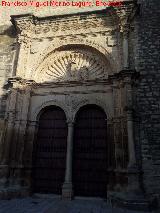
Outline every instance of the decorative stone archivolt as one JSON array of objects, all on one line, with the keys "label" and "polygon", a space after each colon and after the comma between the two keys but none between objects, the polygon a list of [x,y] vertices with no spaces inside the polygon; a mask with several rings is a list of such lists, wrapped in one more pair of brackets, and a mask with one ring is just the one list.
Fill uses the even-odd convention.
[{"label": "decorative stone archivolt", "polygon": [[65,113],[67,121],[68,122],[74,122],[74,121],[76,114],[80,108],[86,105],[93,104],[98,106],[102,108],[105,112],[107,116],[107,119],[111,119],[113,117],[113,113],[108,104],[103,101],[104,100],[94,98],[84,99],[79,100],[69,95],[66,100],[59,101],[59,100],[54,99],[43,102],[39,105],[34,108],[30,114],[29,119],[31,121],[35,121],[36,123],[39,119],[39,115],[40,117],[41,113],[45,107],[52,106],[57,106],[61,108]]},{"label": "decorative stone archivolt", "polygon": [[52,106],[57,106],[61,108],[65,113],[67,120],[70,116],[69,117],[69,112],[70,112],[67,106],[65,106],[65,105],[62,101],[54,100],[49,100],[45,102],[44,102],[40,105],[35,108],[30,114],[29,118],[31,118],[28,120],[32,121],[36,121],[34,122],[38,121],[41,114],[41,113],[45,107]]},{"label": "decorative stone archivolt", "polygon": [[108,64],[105,62],[101,60],[101,58],[88,51],[84,51],[77,49],[72,49],[74,50],[58,51],[48,57],[42,64],[36,72],[35,81],[39,83],[47,82],[68,81],[75,81],[88,80],[103,79],[107,79],[108,75],[108,72],[110,72],[110,67],[108,62]]},{"label": "decorative stone archivolt", "polygon": [[88,49],[86,48],[91,49],[104,56],[108,61],[110,65],[111,71],[116,73],[120,68],[120,64],[111,56],[109,47],[108,49],[107,49],[103,47],[103,46],[92,40],[79,38],[78,36],[73,39],[67,39],[63,41],[62,40],[58,40],[51,42],[47,48],[45,48],[43,52],[39,55],[38,56],[35,64],[32,65],[32,73],[35,73],[35,70],[37,70],[41,63],[48,57],[59,49],[61,49],[66,46],[81,46],[81,50],[83,48]]},{"label": "decorative stone archivolt", "polygon": [[107,120],[112,118],[113,116],[113,114],[109,106],[102,100],[94,98],[90,98],[92,99],[84,99],[80,101],[76,101],[78,102],[74,105],[73,109],[73,113],[72,118],[73,116],[73,122],[75,119],[75,117],[80,108],[86,105],[90,105],[91,104],[96,105],[102,108],[106,114],[107,116]]}]

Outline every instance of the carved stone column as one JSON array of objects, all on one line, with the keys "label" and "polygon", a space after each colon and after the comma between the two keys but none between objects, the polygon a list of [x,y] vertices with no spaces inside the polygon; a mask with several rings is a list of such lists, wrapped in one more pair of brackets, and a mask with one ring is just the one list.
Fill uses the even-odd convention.
[{"label": "carved stone column", "polygon": [[68,129],[67,146],[67,150],[66,163],[65,180],[65,181],[62,188],[62,198],[71,200],[73,196],[73,192],[72,179],[72,169],[73,153],[73,141],[74,127],[74,123],[72,122],[68,122]]},{"label": "carved stone column", "polygon": [[31,15],[23,17],[14,16],[11,16],[11,20],[17,32],[17,43],[19,46],[19,54],[17,66],[16,73],[17,76],[21,76],[23,78],[28,79],[29,77],[28,75],[27,77],[28,69],[27,71],[28,63],[28,59],[30,51],[32,34],[34,27],[33,23],[33,19]]},{"label": "carved stone column", "polygon": [[[10,146],[10,150],[11,148],[12,152],[10,152],[10,160],[9,158],[10,165],[10,169],[15,171],[16,173],[16,175],[12,175],[12,178],[17,185],[18,181],[20,185],[21,183],[21,171],[23,167],[23,162],[22,162],[24,146],[25,136],[27,120],[29,104],[30,102],[30,92],[31,88],[30,86],[31,82],[28,82],[25,80],[18,78],[16,81],[17,88],[18,90],[16,103],[17,102],[15,109],[16,113],[16,114],[14,122],[14,127],[13,136],[14,140],[12,140],[12,142]],[[16,79],[14,79],[9,80],[12,81]]]},{"label": "carved stone column", "polygon": [[124,23],[124,25],[122,25],[123,41],[123,69],[128,69],[129,67],[129,25],[128,23]]},{"label": "carved stone column", "polygon": [[[125,100],[125,105],[123,106],[125,110],[124,115],[126,117],[128,148],[128,152],[129,160],[127,170],[127,176],[128,182],[127,187],[120,191],[118,190],[110,194],[109,200],[110,198],[112,202],[116,202],[116,205],[126,206],[127,208],[146,209],[148,208],[148,202],[144,197],[144,196],[140,180],[140,175],[141,175],[137,161],[136,151],[136,147],[134,135],[134,116],[133,111],[134,113],[133,105],[134,107],[133,96],[133,89],[134,79],[136,79],[138,75],[137,74],[134,70],[127,69],[120,72],[119,75],[123,81],[124,89],[124,93],[126,101]],[[117,148],[115,145],[115,153]],[[115,110],[115,115],[117,114]]]},{"label": "carved stone column", "polygon": [[6,124],[5,120],[0,120],[0,164],[2,160],[3,150],[2,152],[3,148],[3,139],[5,130]]},{"label": "carved stone column", "polygon": [[9,160],[10,146],[10,142],[12,138],[14,125],[15,113],[16,102],[17,96],[17,89],[14,88],[11,92],[10,97],[8,104],[8,110],[6,111],[8,111],[7,115],[8,113],[7,120],[7,126],[5,135],[4,148],[2,164],[8,164]]},{"label": "carved stone column", "polygon": [[134,140],[133,125],[133,117],[132,113],[133,113],[132,109],[127,109],[127,122],[128,138],[128,143],[129,157],[129,161],[128,168],[130,168],[136,165],[136,160],[135,147]]},{"label": "carved stone column", "polygon": [[27,119],[28,111],[30,96],[30,88],[28,84],[33,83],[29,81],[28,83],[20,78],[10,78],[8,83],[12,85],[12,87],[11,92],[9,97],[8,98],[8,104],[6,112],[6,129],[4,137],[3,146],[4,148],[1,162],[3,170],[6,168],[3,172],[5,174],[6,178],[6,182],[9,187],[9,184],[14,185],[21,186],[21,172],[23,167],[22,163],[23,164],[22,160],[24,147],[25,134]]},{"label": "carved stone column", "polygon": [[122,48],[123,46],[123,69],[128,69],[129,67],[129,39],[130,23],[133,18],[135,15],[137,8],[137,6],[135,2],[133,1],[129,1],[125,2],[124,0],[122,7],[116,7],[116,12],[119,18],[119,22],[120,32],[122,33],[123,39]]},{"label": "carved stone column", "polygon": [[120,143],[119,138],[119,134],[121,130],[120,127],[120,111],[121,107],[120,90],[119,80],[118,82],[115,78],[113,81],[113,86],[112,84],[113,89],[113,93],[114,107],[114,117],[113,121],[114,135],[114,142],[115,154],[114,152],[115,156],[115,166],[117,170],[120,168],[119,153],[119,147]]},{"label": "carved stone column", "polygon": [[134,131],[134,127],[133,108],[133,93],[132,89],[133,85],[132,78],[132,73],[125,77],[124,78],[125,85],[126,91],[127,104],[126,108],[127,122],[128,144],[129,161],[128,164],[128,186],[126,191],[122,193],[119,193],[118,197],[124,205],[126,205],[131,208],[137,208],[136,205],[138,205],[138,208],[142,208],[147,209],[148,205],[147,199],[146,201],[144,197],[144,196],[140,182],[140,171],[137,163],[135,146]]},{"label": "carved stone column", "polygon": [[27,128],[26,138],[26,142],[24,146],[24,161],[26,166],[31,167],[32,167],[32,156],[33,148],[34,138],[36,134],[36,130],[38,129],[38,122],[36,121],[28,121]]},{"label": "carved stone column", "polygon": [[138,166],[136,161],[135,144],[134,140],[133,125],[133,113],[132,109],[127,109],[127,121],[128,139],[128,146],[129,156],[128,173],[128,192],[135,192],[137,194],[141,193],[139,179],[139,171]]},{"label": "carved stone column", "polygon": [[26,138],[24,146],[23,162],[24,166],[24,175],[25,175],[24,177],[26,186],[28,187],[29,191],[31,191],[32,177],[31,178],[32,170],[32,158],[33,150],[34,140],[36,133],[37,128],[38,130],[38,122],[36,121],[28,121],[26,133]]},{"label": "carved stone column", "polygon": [[114,122],[113,118],[109,118],[108,120],[107,118],[107,145],[108,143],[107,148],[107,159],[108,169],[107,167],[108,172],[107,177],[107,195],[108,197],[109,193],[113,191],[115,186],[115,168],[116,164],[115,153],[114,134]]},{"label": "carved stone column", "polygon": [[9,167],[10,147],[10,144],[12,139],[14,126],[15,112],[16,105],[17,93],[16,85],[14,85],[14,87],[10,93],[9,97],[8,98],[6,117],[6,124],[5,131],[2,143],[1,145],[2,149],[0,171],[0,183],[2,187],[6,187],[4,186],[8,183],[7,182]]},{"label": "carved stone column", "polygon": [[26,128],[28,116],[28,111],[30,103],[30,99],[31,87],[32,82],[25,82],[25,84],[23,86],[22,93],[24,97],[23,98],[22,104],[21,111],[19,134],[18,141],[18,145],[17,147],[19,151],[19,155],[17,156],[16,156],[18,164],[21,165],[23,164],[23,160],[24,146],[24,141],[26,140],[25,136],[26,138]]},{"label": "carved stone column", "polygon": [[133,94],[132,87],[132,82],[131,77],[126,77],[125,81],[126,83],[127,101],[127,105],[126,109],[127,113],[127,123],[128,141],[128,150],[129,154],[128,173],[128,192],[134,192],[139,193],[141,192],[140,188],[139,177],[139,171],[136,158],[135,145],[134,134],[134,130],[133,111],[133,102],[132,98]]}]

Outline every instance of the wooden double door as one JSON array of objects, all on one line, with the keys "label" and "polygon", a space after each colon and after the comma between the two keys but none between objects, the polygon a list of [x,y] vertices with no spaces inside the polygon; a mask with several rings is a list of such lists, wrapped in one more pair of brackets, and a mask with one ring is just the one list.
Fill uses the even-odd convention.
[{"label": "wooden double door", "polygon": [[[99,107],[95,105],[88,105],[81,108],[76,115],[74,130],[73,169],[73,180],[74,194],[77,196],[105,197],[107,190],[107,119],[103,110]],[[58,107],[50,107],[44,111],[40,117],[37,138],[34,146],[33,155],[33,186],[34,192],[48,193],[61,194],[62,185],[64,181],[66,160],[67,144],[67,127],[65,113]]]},{"label": "wooden double door", "polygon": [[33,151],[33,167],[32,178],[33,182],[32,184],[33,188],[33,192],[42,193],[48,193],[61,194],[61,188],[64,181],[65,169],[66,156],[67,144],[67,129],[66,118],[65,114],[61,108],[53,106],[55,107],[50,107],[46,108],[44,112],[41,115],[39,121],[39,125],[36,139],[34,144]]},{"label": "wooden double door", "polygon": [[76,196],[106,197],[107,189],[107,121],[106,116],[103,110],[97,106],[93,105],[89,105],[81,108],[78,113],[76,117],[75,128],[74,141],[73,164],[73,178],[74,192]]}]

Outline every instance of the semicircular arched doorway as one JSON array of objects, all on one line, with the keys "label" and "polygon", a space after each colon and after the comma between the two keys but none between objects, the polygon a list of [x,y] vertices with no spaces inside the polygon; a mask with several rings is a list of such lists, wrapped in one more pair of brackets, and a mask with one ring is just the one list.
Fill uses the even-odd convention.
[{"label": "semicircular arched doorway", "polygon": [[67,130],[66,117],[64,111],[59,107],[55,106],[51,106],[45,108],[41,114],[39,120],[39,124],[36,139],[34,143],[33,150],[33,159],[32,180],[32,184],[33,192],[40,193],[46,193],[61,194],[61,190],[65,175],[65,163],[66,159],[67,141]]},{"label": "semicircular arched doorway", "polygon": [[79,110],[76,116],[75,125],[74,141],[73,164],[73,180],[74,192],[75,196],[79,196],[102,197],[107,197],[107,118],[105,112],[101,108],[96,105],[86,105]]}]

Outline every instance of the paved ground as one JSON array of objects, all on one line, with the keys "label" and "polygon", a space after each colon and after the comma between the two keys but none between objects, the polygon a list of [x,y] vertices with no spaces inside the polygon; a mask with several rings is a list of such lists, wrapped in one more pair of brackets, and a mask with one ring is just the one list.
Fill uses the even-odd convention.
[{"label": "paved ground", "polygon": [[91,199],[82,199],[78,198],[73,201],[62,201],[60,198],[56,197],[44,197],[38,197],[34,196],[36,197],[32,197],[20,199],[4,200],[0,200],[0,213],[138,213],[135,211],[130,211],[125,209],[111,208],[105,201],[96,199],[95,200]]}]

